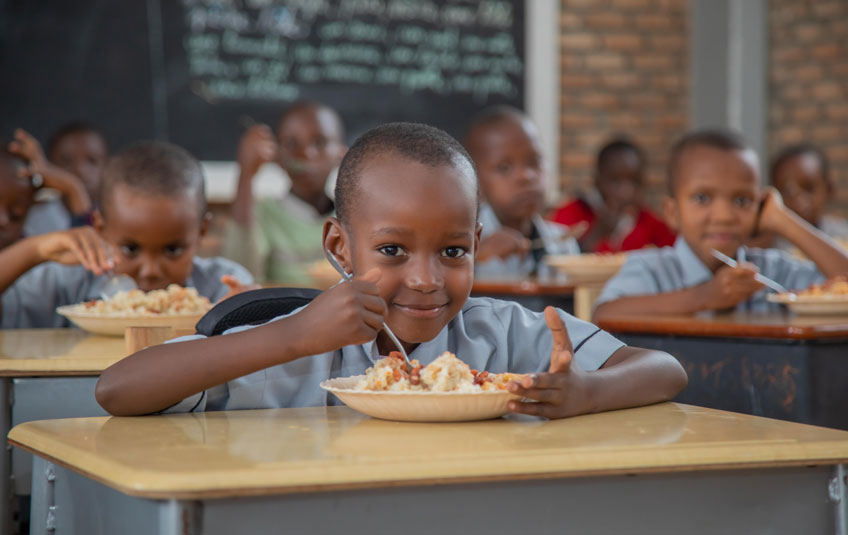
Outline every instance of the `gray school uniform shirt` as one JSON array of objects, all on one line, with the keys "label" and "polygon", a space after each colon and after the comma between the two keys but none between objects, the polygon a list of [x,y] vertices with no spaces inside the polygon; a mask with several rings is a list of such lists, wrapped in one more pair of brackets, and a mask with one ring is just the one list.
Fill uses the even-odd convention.
[{"label": "gray school uniform shirt", "polygon": [[[525,256],[515,254],[505,258],[492,258],[484,262],[475,263],[475,276],[480,279],[505,279],[522,278],[535,274],[543,278],[555,275],[553,270],[541,261],[543,255],[554,254],[579,254],[579,247],[575,238],[561,239],[566,229],[563,225],[543,220],[540,216],[536,215],[533,219],[534,235],[543,242],[543,246],[535,249]],[[482,231],[481,238],[486,238],[503,227],[490,205],[484,204],[480,206],[479,221],[482,225]]]},{"label": "gray school uniform shirt", "polygon": [[[470,298],[457,315],[432,340],[419,344],[409,356],[426,366],[445,351],[451,351],[472,368],[494,372],[534,373],[548,370],[553,343],[543,315],[524,308],[516,303],[488,298]],[[318,406],[342,404],[334,396],[320,388],[319,383],[327,379],[364,374],[379,358],[376,345],[373,341],[365,344],[348,346],[336,351],[305,357],[253,373],[186,398],[164,412],[177,412]],[[624,346],[622,342],[591,324],[559,311],[571,339],[577,366],[588,371],[599,369],[613,353]],[[239,326],[224,332],[222,336],[250,329],[256,326]],[[176,338],[172,342],[202,339],[202,334]],[[287,316],[279,316],[274,322]]]},{"label": "gray school uniform shirt", "polygon": [[[57,307],[100,298],[100,290],[107,277],[95,275],[81,266],[69,266],[48,262],[34,267],[16,280],[2,295],[2,317],[0,324],[1,329],[22,328],[60,328],[73,326],[68,320],[55,312]],[[194,258],[192,270],[184,286],[196,288],[199,294],[215,302],[228,293],[229,288],[220,281],[222,275],[233,275],[243,284],[251,284],[253,279],[246,269],[232,261],[222,258]]]},{"label": "gray school uniform shirt", "polygon": [[[679,290],[695,286],[710,280],[714,275],[709,269],[695,254],[682,237],[677,237],[674,246],[630,252],[626,261],[619,272],[607,282],[595,305],[629,296],[649,295]],[[779,283],[790,290],[806,288],[811,284],[823,281],[825,277],[812,262],[795,258],[783,251],[776,249],[761,249],[742,246],[738,249],[736,258],[753,264],[759,268],[761,274]],[[766,306],[767,290],[762,290],[738,306],[745,308]]]}]

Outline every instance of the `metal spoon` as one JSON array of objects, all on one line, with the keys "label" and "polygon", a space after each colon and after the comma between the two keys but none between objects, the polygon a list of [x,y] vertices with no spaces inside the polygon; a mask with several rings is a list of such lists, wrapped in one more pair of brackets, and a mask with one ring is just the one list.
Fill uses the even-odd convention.
[{"label": "metal spoon", "polygon": [[130,276],[109,272],[99,292],[100,296],[103,300],[107,300],[113,297],[119,292],[123,291],[127,292],[138,288],[135,282]]},{"label": "metal spoon", "polygon": [[[408,368],[412,370],[412,365],[408,356],[400,341],[393,333],[384,321],[382,324],[383,329],[401,353]],[[326,249],[325,254],[330,263],[342,277],[344,281],[349,281],[353,278],[353,274],[345,271],[336,257]]]}]

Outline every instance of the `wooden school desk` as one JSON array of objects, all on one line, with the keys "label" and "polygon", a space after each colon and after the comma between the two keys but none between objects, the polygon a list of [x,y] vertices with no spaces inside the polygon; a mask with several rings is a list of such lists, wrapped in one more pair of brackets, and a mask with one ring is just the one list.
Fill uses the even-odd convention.
[{"label": "wooden school desk", "polygon": [[848,430],[848,316],[797,316],[777,306],[758,311],[726,313],[704,313],[693,316],[619,316],[598,321],[599,326],[631,345],[657,349],[671,353],[683,364],[689,376],[689,385],[675,400],[685,403]]},{"label": "wooden school desk", "polygon": [[8,441],[35,454],[33,491],[32,534],[53,528],[55,535],[291,533],[471,533],[692,534],[729,532],[751,534],[799,533],[846,534],[846,463],[848,459],[848,432],[668,403],[554,421],[523,418],[447,424],[419,424],[382,421],[365,417],[345,407],[220,412],[127,418],[91,418],[29,422],[13,428]]},{"label": "wooden school desk", "polygon": [[471,295],[475,297],[488,297],[517,302],[528,309],[541,312],[547,306],[554,306],[570,313],[574,312],[575,304],[574,300],[575,286],[571,284],[551,281],[545,282],[533,279],[496,280],[482,279],[475,279],[472,289]]},{"label": "wooden school desk", "polygon": [[[16,330],[0,330],[0,429],[5,435],[13,425],[28,421],[54,418],[106,415],[94,399],[94,386],[101,371],[126,355],[124,339],[119,337],[102,337],[89,335],[77,329],[20,329]],[[11,495],[28,495],[31,489],[31,457],[20,450],[4,451],[0,459],[0,532],[7,533],[10,520]]]}]

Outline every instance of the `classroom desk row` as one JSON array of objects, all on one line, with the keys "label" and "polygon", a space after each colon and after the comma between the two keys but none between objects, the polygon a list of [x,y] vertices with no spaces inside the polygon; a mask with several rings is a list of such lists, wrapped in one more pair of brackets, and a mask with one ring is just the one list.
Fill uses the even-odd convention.
[{"label": "classroom desk row", "polygon": [[344,407],[242,411],[129,418],[108,417],[28,422],[14,428],[8,438],[13,445],[35,454],[32,506],[32,533],[149,535],[260,533],[487,533],[657,534],[661,533],[846,534],[846,463],[848,459],[848,432],[670,403],[552,421],[513,417],[481,422],[439,424],[403,423],[371,419]]}]

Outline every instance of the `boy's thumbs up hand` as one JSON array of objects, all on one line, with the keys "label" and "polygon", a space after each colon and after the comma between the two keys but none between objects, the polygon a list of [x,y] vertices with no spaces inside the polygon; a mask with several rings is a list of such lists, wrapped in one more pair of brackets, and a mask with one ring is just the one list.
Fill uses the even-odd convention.
[{"label": "boy's thumbs up hand", "polygon": [[553,349],[548,373],[543,373],[528,375],[520,382],[512,382],[509,386],[509,391],[533,401],[510,401],[508,408],[514,412],[545,417],[550,419],[567,417],[588,412],[589,402],[586,374],[576,366],[573,356],[573,348],[564,323],[555,309],[548,306],[545,310],[545,319],[553,340]]}]

